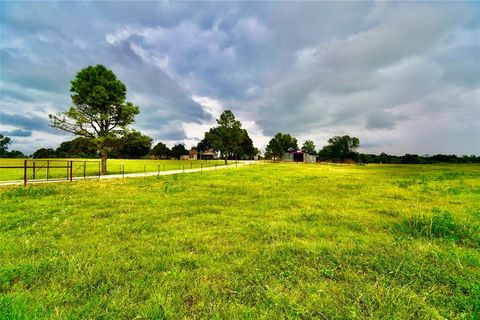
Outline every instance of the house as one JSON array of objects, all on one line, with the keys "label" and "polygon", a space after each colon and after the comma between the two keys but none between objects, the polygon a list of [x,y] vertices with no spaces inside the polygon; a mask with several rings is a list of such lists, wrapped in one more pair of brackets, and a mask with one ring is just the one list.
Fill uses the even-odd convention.
[{"label": "house", "polygon": [[300,150],[295,150],[297,151],[291,151],[284,154],[282,158],[282,161],[289,162],[299,162],[312,163],[316,163],[316,156],[304,152]]},{"label": "house", "polygon": [[195,149],[197,148],[192,148],[189,150],[188,159],[191,160],[214,160],[218,159],[218,155],[216,151],[212,149],[203,152],[199,152]]},{"label": "house", "polygon": [[203,152],[201,152],[199,154],[199,159],[204,160],[215,160],[219,158],[217,153],[215,150],[211,149]]},{"label": "house", "polygon": [[189,151],[188,158],[190,160],[197,160],[198,158],[198,150],[197,152],[196,148],[192,147]]}]

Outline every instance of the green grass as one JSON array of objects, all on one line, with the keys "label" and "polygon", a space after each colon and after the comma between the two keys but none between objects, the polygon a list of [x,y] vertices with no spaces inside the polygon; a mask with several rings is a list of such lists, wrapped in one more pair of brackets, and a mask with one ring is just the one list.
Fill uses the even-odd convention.
[{"label": "green grass", "polygon": [[287,318],[348,319],[478,319],[480,308],[480,166],[466,165],[349,166],[270,164],[217,171],[158,177],[96,181],[0,188],[0,319],[153,319],[174,318],[239,319],[252,318],[275,319]]},{"label": "green grass", "polygon": [[[108,174],[120,174],[124,170],[126,174],[130,173],[153,172],[169,170],[191,169],[203,167],[219,166],[224,164],[223,160],[158,160],[136,159],[108,159],[107,164]],[[29,168],[27,174],[29,180],[36,179],[47,179],[47,161],[52,168],[48,168],[48,177],[51,179],[65,179],[68,174],[69,160],[74,161],[72,167],[72,175],[75,177],[83,177],[85,164],[85,172],[87,176],[94,176],[98,175],[100,160],[89,159],[29,159],[28,164]],[[24,168],[9,169],[0,168],[0,181],[23,180],[24,176]],[[24,166],[24,159],[10,159],[0,158],[0,166]],[[35,162],[35,169],[31,168]]]}]

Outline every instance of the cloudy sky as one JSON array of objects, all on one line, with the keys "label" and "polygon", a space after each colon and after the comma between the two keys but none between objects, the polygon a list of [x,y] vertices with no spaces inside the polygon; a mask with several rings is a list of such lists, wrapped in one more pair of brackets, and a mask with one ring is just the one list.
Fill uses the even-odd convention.
[{"label": "cloudy sky", "polygon": [[441,153],[480,154],[480,3],[470,2],[384,3],[360,2],[18,2],[1,1],[0,133],[10,136],[14,142],[10,148],[29,153],[41,147],[57,147],[60,142],[72,138],[50,127],[47,114],[66,110],[70,105],[70,82],[79,70],[89,65],[103,64],[112,70],[127,86],[129,100],[141,107],[135,128],[167,144],[184,142],[188,147],[194,145],[224,109],[232,109],[249,131],[257,147],[264,148],[270,137],[279,131],[293,134],[301,141],[312,138],[320,148],[333,135],[351,134],[360,138],[362,152],[402,154],[407,153],[430,154]]}]

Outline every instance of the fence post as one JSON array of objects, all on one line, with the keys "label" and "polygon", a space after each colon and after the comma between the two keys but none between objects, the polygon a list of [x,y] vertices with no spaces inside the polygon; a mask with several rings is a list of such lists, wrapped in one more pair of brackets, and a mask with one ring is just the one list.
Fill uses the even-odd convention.
[{"label": "fence post", "polygon": [[73,161],[70,161],[70,181],[74,180],[73,179]]},{"label": "fence post", "polygon": [[32,179],[34,180],[36,179],[36,175],[35,168],[36,170],[35,165],[35,161],[33,161],[32,174],[33,172],[32,177]]},{"label": "fence post", "polygon": [[28,177],[27,179],[28,174],[27,169],[27,160],[24,160],[24,186],[28,185],[27,184],[27,181]]},{"label": "fence post", "polygon": [[84,170],[83,171],[84,179],[86,179],[86,161],[84,161],[84,169],[83,167]]},{"label": "fence post", "polygon": [[69,173],[70,167],[69,169],[70,165],[69,167],[69,161],[66,161],[66,180],[69,180]]},{"label": "fence post", "polygon": [[159,175],[160,171],[160,164],[158,164],[157,167],[157,175]]},{"label": "fence post", "polygon": [[49,171],[50,167],[49,166],[50,160],[47,160],[47,165],[46,178],[47,182],[49,179]]},{"label": "fence post", "polygon": [[101,171],[101,167],[100,169],[101,164],[102,163],[98,162],[98,176],[100,179]]}]

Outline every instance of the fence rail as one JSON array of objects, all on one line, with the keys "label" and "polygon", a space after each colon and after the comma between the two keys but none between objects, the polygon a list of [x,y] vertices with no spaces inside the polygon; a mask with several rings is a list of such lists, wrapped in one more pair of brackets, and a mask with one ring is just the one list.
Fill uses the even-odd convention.
[{"label": "fence rail", "polygon": [[[23,178],[23,182],[25,186],[29,181],[43,181],[64,180],[68,180],[72,181],[75,178],[83,178],[95,176],[100,177],[101,169],[100,161],[84,160],[31,160],[25,159],[22,166],[16,165],[6,166],[4,165],[0,166],[0,169],[11,169],[16,172],[14,176],[16,179]],[[19,175],[19,168],[23,173],[21,178]]]},{"label": "fence rail", "polygon": [[[136,176],[144,174],[149,175],[156,174],[160,175],[164,172],[185,172],[209,170],[224,166],[224,162],[217,160],[201,160],[195,161],[183,160],[171,160],[158,162],[154,160],[146,160],[112,159],[108,166],[108,171],[105,176],[101,172],[101,163],[99,160],[71,159],[21,159],[23,160],[7,161],[0,162],[0,184],[5,184],[22,183],[26,185],[30,183],[50,181],[71,181],[81,179],[96,178]],[[230,160],[229,166],[239,167],[239,161],[237,160]],[[247,162],[252,165],[252,160]]]}]

